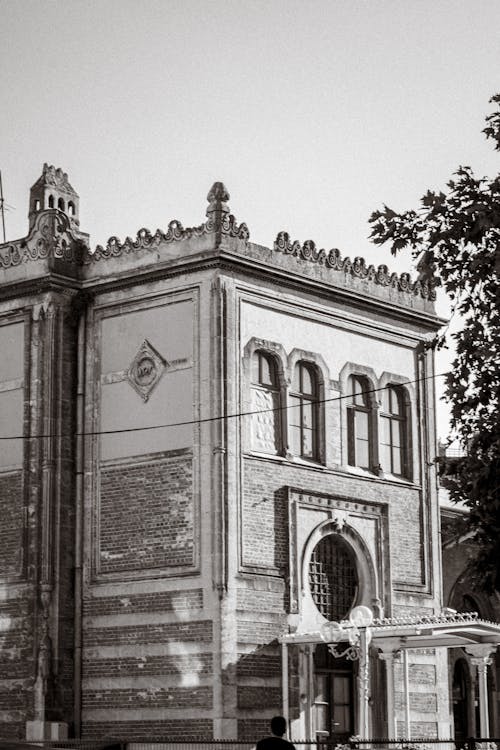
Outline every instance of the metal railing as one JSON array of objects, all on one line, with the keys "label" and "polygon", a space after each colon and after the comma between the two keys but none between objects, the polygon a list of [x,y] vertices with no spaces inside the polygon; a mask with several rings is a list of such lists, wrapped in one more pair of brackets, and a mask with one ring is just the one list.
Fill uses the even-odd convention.
[{"label": "metal railing", "polygon": [[[120,738],[104,737],[99,739],[40,740],[0,739],[0,750],[159,750],[254,750],[257,740],[215,739],[197,739],[172,740],[166,737],[134,737]],[[413,739],[399,738],[362,738],[354,737],[344,741],[337,739],[312,739],[292,740],[296,750],[370,750],[500,750],[500,738],[479,738],[473,737],[465,739],[441,738],[417,738]]]}]

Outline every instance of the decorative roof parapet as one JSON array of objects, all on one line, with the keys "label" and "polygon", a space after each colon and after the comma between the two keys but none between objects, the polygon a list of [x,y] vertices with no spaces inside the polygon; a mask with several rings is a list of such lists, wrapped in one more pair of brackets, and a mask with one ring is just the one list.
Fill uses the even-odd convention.
[{"label": "decorative roof parapet", "polygon": [[227,190],[222,182],[215,182],[208,194],[207,199],[209,203],[206,211],[207,221],[199,226],[192,228],[184,228],[181,222],[177,220],[169,221],[167,233],[158,228],[154,234],[145,228],[140,229],[135,240],[128,236],[123,243],[115,236],[109,239],[105,247],[98,245],[93,253],[88,253],[84,262],[88,263],[135,252],[145,249],[151,250],[156,248],[163,243],[169,243],[215,233],[219,240],[223,235],[247,241],[250,235],[247,225],[243,223],[239,224],[233,215],[229,211],[228,201],[230,197]]},{"label": "decorative roof parapet", "polygon": [[380,265],[376,268],[373,264],[367,265],[363,257],[355,257],[353,262],[349,257],[342,258],[339,250],[335,248],[328,250],[317,248],[313,240],[307,240],[302,244],[298,241],[291,241],[288,232],[282,231],[278,234],[273,246],[275,251],[330,268],[336,271],[341,271],[354,277],[371,281],[382,286],[389,287],[433,301],[436,297],[435,288],[437,284],[434,278],[422,274],[413,282],[410,274],[405,272],[399,275],[395,273],[390,273],[386,265]]},{"label": "decorative roof parapet", "polygon": [[67,216],[61,212],[56,210],[39,213],[34,227],[26,238],[8,243],[0,247],[0,268],[5,269],[17,266],[30,261],[44,260],[48,258],[54,258],[77,265],[81,264],[87,250],[82,240],[74,235]]},{"label": "decorative roof parapet", "polygon": [[479,620],[485,621],[479,617],[477,612],[450,612],[448,613],[442,612],[437,614],[414,616],[410,615],[378,619],[374,619],[371,627],[382,627],[422,625],[435,625],[464,623],[473,623]]},{"label": "decorative roof parapet", "polygon": [[209,231],[213,231],[219,235],[225,235],[245,240],[249,239],[249,230],[245,223],[238,225],[234,215],[231,214],[227,202],[231,197],[223,182],[215,182],[212,186],[207,196],[208,206],[206,212],[208,219],[206,226]]}]

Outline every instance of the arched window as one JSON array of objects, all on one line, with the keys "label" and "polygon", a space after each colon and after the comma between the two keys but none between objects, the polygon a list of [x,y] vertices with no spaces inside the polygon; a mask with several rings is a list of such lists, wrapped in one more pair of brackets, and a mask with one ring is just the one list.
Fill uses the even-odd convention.
[{"label": "arched window", "polygon": [[317,459],[319,455],[319,443],[318,434],[319,430],[318,407],[319,388],[317,375],[313,366],[303,361],[296,363],[293,377],[290,398],[289,420],[290,428],[290,442],[292,453],[296,456],[308,459]]},{"label": "arched window", "polygon": [[361,376],[351,375],[348,382],[348,406],[347,413],[348,449],[348,464],[369,470],[374,466],[372,435],[373,420],[370,393],[370,385],[367,379]]},{"label": "arched window", "polygon": [[48,207],[50,208],[54,208],[54,199],[53,195],[49,195],[48,202]]},{"label": "arched window", "polygon": [[65,210],[65,204],[64,200],[60,197],[58,200],[58,209],[64,212]]},{"label": "arched window", "polygon": [[75,206],[73,202],[71,200],[68,204],[68,211],[71,216],[74,216],[75,214]]},{"label": "arched window", "polygon": [[346,617],[356,601],[359,582],[353,553],[350,547],[339,534],[328,534],[321,539],[314,549],[309,564],[309,583],[312,599],[320,612],[328,621],[340,621]]},{"label": "arched window", "polygon": [[40,209],[40,200],[38,199],[35,200],[35,205],[34,207],[35,211],[39,211]]},{"label": "arched window", "polygon": [[380,462],[383,471],[394,475],[407,476],[408,472],[406,457],[406,420],[404,394],[400,387],[388,385],[382,393],[382,410],[380,416]]},{"label": "arched window", "polygon": [[251,381],[251,398],[252,424],[251,444],[253,450],[273,454],[278,454],[282,451],[281,428],[280,430],[282,415],[280,408],[281,402],[277,363],[273,356],[263,351],[255,351],[252,356]]}]

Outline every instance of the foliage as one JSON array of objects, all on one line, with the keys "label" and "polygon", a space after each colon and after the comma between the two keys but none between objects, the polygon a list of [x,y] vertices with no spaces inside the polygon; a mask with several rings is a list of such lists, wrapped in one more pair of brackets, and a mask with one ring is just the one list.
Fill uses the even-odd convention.
[{"label": "foliage", "polygon": [[[446,192],[428,191],[422,198],[418,209],[398,213],[387,207],[373,213],[370,219],[372,225],[371,240],[377,244],[389,243],[392,254],[409,248],[414,259],[420,258],[420,270],[424,273],[432,272],[452,301],[453,311],[459,314],[463,322],[462,330],[454,334],[456,353],[452,367],[446,378],[445,399],[451,404],[452,429],[459,439],[464,455],[446,475],[452,501],[463,501],[469,509],[468,528],[475,533],[476,549],[471,571],[477,584],[487,591],[500,590],[500,335],[500,301],[498,284],[500,268],[500,174],[492,179],[475,177],[470,167],[461,165],[447,184]],[[500,151],[500,93],[489,100],[496,105],[495,111],[486,118],[487,126],[483,132],[495,142],[495,149]],[[445,339],[442,335],[434,344],[440,347]]]}]

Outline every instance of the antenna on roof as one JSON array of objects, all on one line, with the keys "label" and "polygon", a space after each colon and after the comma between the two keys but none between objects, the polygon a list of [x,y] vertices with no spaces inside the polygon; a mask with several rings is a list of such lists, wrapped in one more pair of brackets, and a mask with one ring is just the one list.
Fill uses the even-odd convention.
[{"label": "antenna on roof", "polygon": [[4,244],[6,241],[5,223],[4,208],[4,202],[2,182],[1,171],[0,169],[0,211],[2,219],[3,239]]}]

